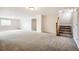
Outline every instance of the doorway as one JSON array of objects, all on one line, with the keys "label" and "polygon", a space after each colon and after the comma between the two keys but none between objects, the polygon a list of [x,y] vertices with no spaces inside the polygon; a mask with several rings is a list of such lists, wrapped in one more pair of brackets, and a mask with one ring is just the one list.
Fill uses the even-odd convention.
[{"label": "doorway", "polygon": [[37,31],[37,20],[36,19],[32,19],[32,31]]}]

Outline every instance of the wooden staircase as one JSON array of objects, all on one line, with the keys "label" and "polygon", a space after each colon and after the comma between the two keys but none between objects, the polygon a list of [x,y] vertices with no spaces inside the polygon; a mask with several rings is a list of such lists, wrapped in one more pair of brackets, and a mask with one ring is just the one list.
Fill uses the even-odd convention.
[{"label": "wooden staircase", "polygon": [[71,37],[72,37],[72,30],[71,26],[59,26],[59,36]]},{"label": "wooden staircase", "polygon": [[72,34],[72,27],[70,26],[66,26],[60,25],[59,18],[59,16],[56,23],[56,35],[59,36],[72,37],[73,37]]}]

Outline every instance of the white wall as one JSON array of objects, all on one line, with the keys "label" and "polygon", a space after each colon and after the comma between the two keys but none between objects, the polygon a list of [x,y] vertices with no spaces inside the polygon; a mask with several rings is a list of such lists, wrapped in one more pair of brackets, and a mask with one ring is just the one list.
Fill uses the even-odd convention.
[{"label": "white wall", "polygon": [[[12,20],[13,23],[12,26],[6,27],[0,26],[0,28],[1,30],[6,29],[4,30],[15,29],[17,27],[21,28],[23,30],[30,30],[31,29],[30,26],[29,19],[30,21],[30,16],[28,16],[25,12],[21,11],[18,9],[18,10],[14,8],[0,8],[0,17],[8,18],[17,19],[18,19],[18,21],[16,20]],[[19,21],[20,23],[18,23]],[[21,19],[21,22],[20,21]],[[13,26],[14,26],[14,27],[13,28]]]},{"label": "white wall", "polygon": [[73,14],[73,38],[75,41],[79,49],[79,44],[78,31],[78,24],[79,12],[77,10],[79,9],[74,9]]},{"label": "white wall", "polygon": [[7,26],[2,26],[0,23],[0,31],[7,30],[19,29],[20,29],[20,20],[16,19],[11,19],[11,25]]},{"label": "white wall", "polygon": [[44,15],[43,18],[43,26],[42,24],[43,28],[42,26],[43,32],[52,33],[56,35],[56,24],[57,18],[57,14],[54,14],[50,15]]},{"label": "white wall", "polygon": [[77,35],[76,33],[77,37],[78,38],[75,38],[78,48],[79,48],[79,8],[77,8],[77,24],[76,22],[77,30],[76,29]]},{"label": "white wall", "polygon": [[29,15],[27,18],[21,19],[21,29],[27,31],[31,31],[31,19]]},{"label": "white wall", "polygon": [[37,15],[31,16],[31,15],[26,19],[28,20],[25,19],[21,20],[21,26],[22,30],[31,31],[32,31],[32,20],[35,19],[36,19],[36,25],[37,31],[35,32],[42,32],[42,16],[41,15]]},{"label": "white wall", "polygon": [[78,22],[77,20],[78,24],[77,22],[78,28],[78,41],[79,39],[79,7],[78,10],[78,15],[77,13],[78,17],[77,15]]},{"label": "white wall", "polygon": [[60,24],[61,25],[71,26],[72,24],[71,20],[72,22],[72,10],[68,9],[64,9],[66,10],[59,10],[62,12],[59,12],[59,16]]},{"label": "white wall", "polygon": [[[0,26],[0,30],[4,30],[2,29],[7,30],[16,29],[16,27],[23,29],[21,30],[32,31],[31,23],[32,17],[35,17],[37,20],[37,31],[40,32],[41,32],[41,24],[42,26],[41,22],[42,24],[41,20],[41,18],[42,20],[41,15],[35,15],[33,16],[25,12],[27,11],[23,9],[24,10],[20,10],[20,7],[19,9],[17,8],[0,8],[0,17],[9,18],[16,19],[14,20],[12,20],[12,25],[11,26],[3,27],[5,26]],[[16,18],[17,19],[19,20],[17,22]],[[32,11],[31,10],[31,12],[32,12]],[[21,23],[18,23],[19,22]]]},{"label": "white wall", "polygon": [[[37,22],[38,25],[37,25],[37,28],[40,33],[43,30],[43,32],[54,33],[56,34],[56,21],[57,21],[57,17],[58,15],[57,15],[57,12],[60,8],[40,8],[40,10],[39,11],[34,11],[34,12],[30,11],[28,12],[29,11],[23,8],[0,8],[0,16],[2,16],[2,17],[10,17],[10,18],[16,18],[21,20],[21,23],[20,24],[21,24],[21,28],[22,28],[22,30],[27,30],[27,31],[31,31],[31,18],[33,17],[31,15],[28,15],[28,13],[31,13],[31,14],[34,13],[36,15],[38,14],[38,16],[35,16],[39,20]],[[43,20],[42,17],[40,16],[41,14],[43,14]],[[43,29],[41,30],[41,29]],[[40,14],[40,15],[39,14]],[[42,19],[42,20],[41,19]],[[43,22],[42,21],[43,21]],[[11,28],[11,27],[10,28]]]}]

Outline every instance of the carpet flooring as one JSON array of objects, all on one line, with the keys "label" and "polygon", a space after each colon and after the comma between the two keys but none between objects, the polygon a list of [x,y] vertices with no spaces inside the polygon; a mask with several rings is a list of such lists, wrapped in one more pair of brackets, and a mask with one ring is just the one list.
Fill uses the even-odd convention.
[{"label": "carpet flooring", "polygon": [[[10,43],[5,45],[3,44],[0,45],[0,50],[3,51],[78,51],[78,50],[77,46],[75,42],[72,38],[62,37],[52,37],[52,39],[48,41],[49,43],[49,45],[44,45],[44,46],[42,45],[46,43],[47,42],[42,43],[41,41],[37,42],[36,42],[33,44],[26,45],[24,42],[25,45],[24,45],[21,43],[20,42],[16,44]],[[35,43],[39,43],[39,46],[37,44]],[[40,48],[41,45],[43,47]],[[2,43],[1,40],[0,43]],[[28,48],[25,47],[28,46]],[[17,46],[17,44],[18,44],[18,45]],[[19,48],[18,49],[18,47],[19,47]]]},{"label": "carpet flooring", "polygon": [[73,39],[73,38],[64,37],[52,35],[52,34],[41,33],[31,32],[17,31],[11,31],[7,32],[4,32],[0,33],[0,50],[3,51],[78,51],[79,49],[78,49],[76,44],[74,40]]},{"label": "carpet flooring", "polygon": [[[53,39],[55,40],[51,40],[50,46],[50,50],[55,51],[78,51],[79,49],[78,49],[76,44],[74,40],[72,39],[74,38],[62,37],[53,37]],[[54,38],[55,38],[56,39],[54,39]]]}]

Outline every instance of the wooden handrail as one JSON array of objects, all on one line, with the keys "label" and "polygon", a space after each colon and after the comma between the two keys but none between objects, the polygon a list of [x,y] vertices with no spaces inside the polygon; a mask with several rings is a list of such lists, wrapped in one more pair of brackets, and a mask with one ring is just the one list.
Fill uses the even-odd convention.
[{"label": "wooden handrail", "polygon": [[61,35],[59,33],[59,26],[60,28],[59,23],[59,16],[56,23],[56,30],[57,36]]}]

